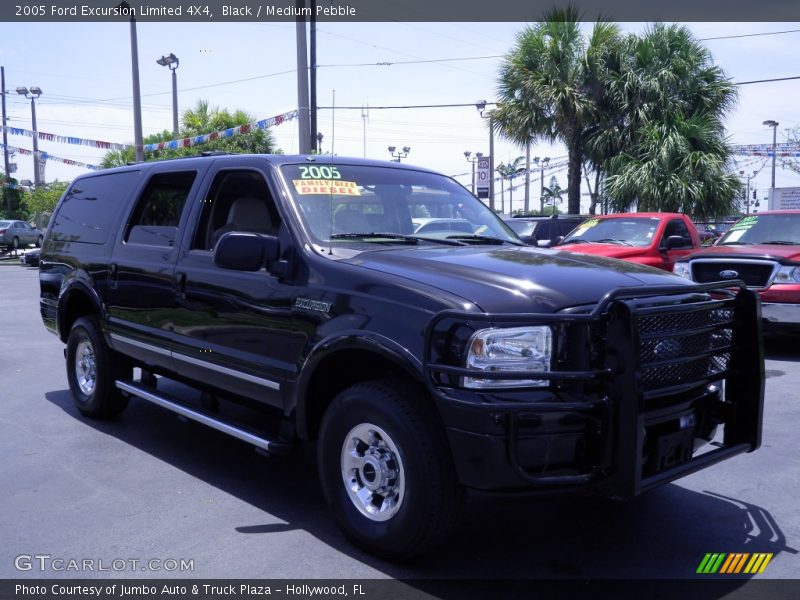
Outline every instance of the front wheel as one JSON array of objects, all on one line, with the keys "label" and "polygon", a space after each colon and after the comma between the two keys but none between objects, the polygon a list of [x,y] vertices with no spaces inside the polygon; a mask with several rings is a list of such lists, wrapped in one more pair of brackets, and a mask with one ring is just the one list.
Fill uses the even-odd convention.
[{"label": "front wheel", "polygon": [[326,412],[321,428],[318,460],[323,492],[337,519],[349,538],[359,546],[386,558],[405,559],[425,552],[443,539],[457,518],[463,495],[455,474],[443,428],[432,406],[432,401],[420,387],[406,382],[385,380],[361,383],[348,388],[336,397]]},{"label": "front wheel", "polygon": [[126,408],[128,401],[115,386],[115,378],[130,378],[131,370],[122,357],[115,355],[105,342],[100,331],[99,322],[96,317],[83,317],[76,320],[71,329],[67,343],[66,357],[68,381],[76,407],[83,415],[93,418],[107,418],[119,414]]}]

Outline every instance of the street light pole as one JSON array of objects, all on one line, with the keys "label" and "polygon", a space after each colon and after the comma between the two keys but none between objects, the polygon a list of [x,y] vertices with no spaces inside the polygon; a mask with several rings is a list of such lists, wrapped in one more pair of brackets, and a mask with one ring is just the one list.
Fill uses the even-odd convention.
[{"label": "street light pole", "polygon": [[400,163],[402,158],[406,158],[410,151],[410,146],[404,146],[400,152],[396,152],[396,146],[389,146],[388,150],[393,157],[393,161]]},{"label": "street light pole", "polygon": [[160,65],[168,67],[172,75],[172,93],[173,115],[173,134],[176,139],[178,136],[178,113],[177,90],[177,82],[176,71],[179,65],[179,60],[172,52],[168,55],[163,56],[155,62]]},{"label": "street light pole", "polygon": [[776,165],[777,135],[776,134],[777,130],[778,122],[773,120],[768,120],[763,122],[763,125],[768,126],[773,128],[772,158],[771,184],[771,188],[774,189],[775,187]]},{"label": "street light pole", "polygon": [[476,152],[473,159],[472,154],[470,151],[465,151],[464,155],[468,162],[470,162],[472,166],[472,179],[471,190],[473,195],[477,194],[476,193],[476,164],[483,155],[484,154],[480,152]]},{"label": "street light pole", "polygon": [[758,174],[758,170],[754,171],[752,175],[746,175],[744,170],[740,170],[739,174],[746,179],[746,189],[745,202],[746,214],[749,215],[750,211],[750,203],[751,205],[750,196],[750,181]]},{"label": "street light pole", "polygon": [[477,101],[475,105],[481,117],[488,120],[489,130],[489,206],[492,211],[495,211],[494,184],[494,153],[494,141],[492,121],[491,115],[484,115],[487,103],[486,100]]},{"label": "street light pole", "polygon": [[540,165],[541,169],[540,174],[540,214],[544,215],[544,169],[546,164],[549,163],[550,157],[544,157],[541,161]]},{"label": "street light pole", "polygon": [[18,94],[23,95],[31,101],[32,126],[33,132],[33,154],[34,176],[34,183],[37,187],[43,183],[40,172],[40,159],[38,144],[38,140],[39,136],[36,118],[35,99],[42,95],[42,89],[33,85],[30,89],[23,87],[19,87],[15,90]]}]

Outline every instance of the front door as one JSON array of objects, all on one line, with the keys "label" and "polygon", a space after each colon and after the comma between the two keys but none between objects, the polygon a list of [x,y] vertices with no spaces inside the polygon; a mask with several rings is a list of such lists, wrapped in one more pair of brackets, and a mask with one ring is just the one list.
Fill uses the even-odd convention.
[{"label": "front door", "polygon": [[202,206],[195,214],[196,227],[190,239],[185,240],[175,271],[176,309],[172,325],[178,346],[173,353],[176,369],[183,374],[205,381],[215,387],[277,406],[281,404],[281,388],[284,382],[295,377],[300,354],[307,337],[293,331],[291,320],[294,286],[263,270],[255,272],[243,272],[217,267],[213,261],[213,248],[225,232],[238,231],[278,235],[282,221],[266,179],[263,162],[253,158],[252,164],[243,160],[236,168],[212,167],[206,179]]}]

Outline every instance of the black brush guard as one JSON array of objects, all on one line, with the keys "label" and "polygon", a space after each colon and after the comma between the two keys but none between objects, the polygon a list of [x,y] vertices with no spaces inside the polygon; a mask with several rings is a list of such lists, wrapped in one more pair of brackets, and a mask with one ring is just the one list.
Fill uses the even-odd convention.
[{"label": "black brush guard", "polygon": [[[738,281],[692,285],[621,288],[608,292],[589,314],[477,314],[448,310],[435,315],[425,331],[425,379],[430,392],[442,401],[450,401],[453,378],[473,377],[482,379],[602,382],[603,393],[579,402],[489,402],[486,408],[505,416],[508,461],[522,480],[534,489],[561,487],[593,486],[608,496],[628,498],[741,453],[753,451],[761,445],[764,386],[764,362],[759,297]],[[596,369],[576,371],[491,372],[434,361],[433,342],[443,323],[458,321],[482,328],[573,323],[604,324],[608,330],[603,364]],[[652,408],[654,402],[668,402],[671,397],[724,381],[724,398],[715,399],[715,413],[725,432],[722,443],[714,442],[715,448],[648,475],[643,472],[643,453],[647,426],[660,412]],[[583,472],[572,474],[533,473],[522,467],[518,451],[520,426],[542,414],[555,412],[590,413],[605,409],[607,421],[604,459]],[[676,297],[704,294],[701,300],[677,304]],[[672,354],[658,351],[661,343],[674,346]],[[697,344],[704,334],[715,342]],[[688,323],[689,327],[668,327],[672,323]],[[649,306],[640,306],[650,299],[658,301]],[[442,376],[450,378],[445,385]]]}]

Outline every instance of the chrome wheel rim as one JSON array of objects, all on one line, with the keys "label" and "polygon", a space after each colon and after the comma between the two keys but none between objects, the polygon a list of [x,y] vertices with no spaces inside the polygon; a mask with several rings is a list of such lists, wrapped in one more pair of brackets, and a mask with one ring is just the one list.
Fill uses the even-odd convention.
[{"label": "chrome wheel rim", "polygon": [[384,522],[395,516],[402,506],[405,492],[405,480],[402,459],[395,443],[383,429],[373,424],[363,423],[351,429],[344,440],[341,455],[341,470],[344,484],[350,499],[361,514],[373,521]]},{"label": "chrome wheel rim", "polygon": [[75,354],[75,370],[77,383],[82,393],[88,396],[92,394],[95,388],[97,375],[95,354],[91,342],[87,340],[81,340],[78,344]]}]

